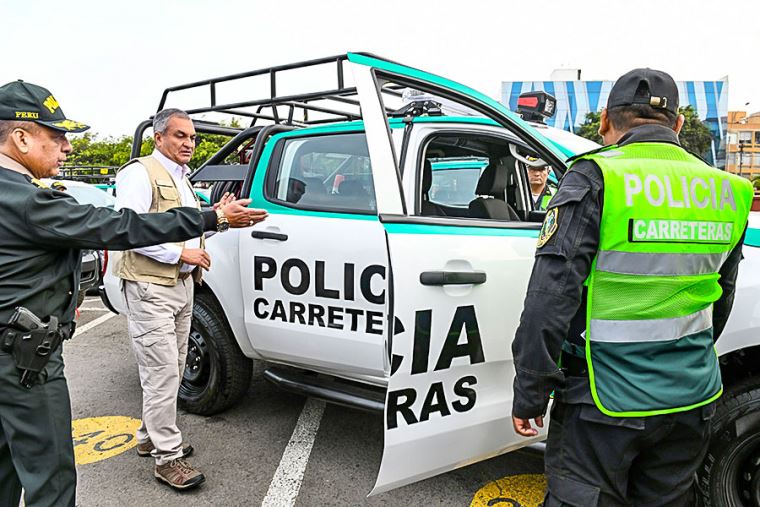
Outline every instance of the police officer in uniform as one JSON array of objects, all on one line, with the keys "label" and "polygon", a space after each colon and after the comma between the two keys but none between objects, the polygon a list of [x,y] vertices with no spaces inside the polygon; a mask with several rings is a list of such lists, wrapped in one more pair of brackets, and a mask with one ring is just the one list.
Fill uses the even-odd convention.
[{"label": "police officer in uniform", "polygon": [[86,131],[87,125],[67,119],[53,95],[47,89],[19,80],[0,87],[0,250],[0,506],[18,506],[23,487],[26,507],[74,506],[76,478],[71,430],[71,413],[60,343],[73,334],[76,298],[81,260],[80,249],[128,249],[171,241],[184,241],[208,231],[247,226],[264,218],[265,213],[245,207],[250,201],[225,199],[215,210],[202,212],[193,208],[176,208],[163,213],[141,215],[129,210],[116,211],[79,204],[67,194],[46,187],[39,179],[56,175],[71,148],[65,133]]},{"label": "police officer in uniform", "polygon": [[[533,271],[513,349],[516,371],[514,383],[513,424],[519,434],[532,437],[541,428],[551,392],[554,396],[545,460],[548,490],[544,506],[687,505],[695,473],[706,452],[714,403],[722,391],[719,366],[712,342],[720,336],[730,312],[752,194],[749,181],[710,167],[680,147],[677,135],[684,121],[678,112],[678,89],[668,73],[638,68],[622,76],[612,89],[598,129],[608,147],[575,158],[552,200],[539,239]],[[556,318],[543,318],[548,306]]]},{"label": "police officer in uniform", "polygon": [[541,165],[537,166],[527,166],[529,183],[531,188],[531,192],[535,210],[546,210],[555,192],[548,183],[548,178],[551,168],[547,165]]}]

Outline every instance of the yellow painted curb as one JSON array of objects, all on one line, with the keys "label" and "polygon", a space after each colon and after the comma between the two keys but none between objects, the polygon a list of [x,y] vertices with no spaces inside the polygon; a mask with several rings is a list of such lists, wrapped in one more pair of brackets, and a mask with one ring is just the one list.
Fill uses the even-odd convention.
[{"label": "yellow painted curb", "polygon": [[547,484],[544,474],[525,474],[523,475],[508,476],[487,484],[477,491],[469,507],[539,507],[543,501]]},{"label": "yellow painted curb", "polygon": [[76,465],[82,465],[97,462],[120,454],[136,446],[135,432],[142,422],[138,419],[122,416],[106,416],[73,420],[72,425],[72,433]]}]

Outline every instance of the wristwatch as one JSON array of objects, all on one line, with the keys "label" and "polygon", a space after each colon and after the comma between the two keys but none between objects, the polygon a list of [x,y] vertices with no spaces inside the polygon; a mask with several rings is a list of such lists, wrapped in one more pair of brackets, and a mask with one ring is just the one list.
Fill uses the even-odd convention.
[{"label": "wristwatch", "polygon": [[215,211],[217,216],[217,232],[223,232],[227,231],[230,227],[229,221],[223,212],[221,208],[217,208]]}]

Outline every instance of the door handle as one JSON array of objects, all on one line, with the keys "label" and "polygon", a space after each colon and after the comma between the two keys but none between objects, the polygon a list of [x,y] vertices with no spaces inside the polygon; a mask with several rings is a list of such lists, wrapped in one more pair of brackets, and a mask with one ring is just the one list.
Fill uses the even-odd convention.
[{"label": "door handle", "polygon": [[476,285],[485,283],[487,278],[486,273],[482,271],[467,272],[451,271],[428,271],[420,273],[420,283],[423,285],[432,286],[455,285],[468,285],[472,284]]},{"label": "door handle", "polygon": [[285,241],[289,238],[287,234],[278,233],[265,231],[251,231],[251,237],[255,239],[271,239],[279,241]]}]

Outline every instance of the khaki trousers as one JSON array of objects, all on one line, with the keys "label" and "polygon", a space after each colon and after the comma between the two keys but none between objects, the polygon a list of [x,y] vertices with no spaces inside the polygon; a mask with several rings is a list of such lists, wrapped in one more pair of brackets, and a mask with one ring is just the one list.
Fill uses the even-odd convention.
[{"label": "khaki trousers", "polygon": [[151,453],[159,466],[182,456],[182,435],[176,424],[177,396],[185,365],[192,313],[194,283],[192,277],[178,280],[177,286],[166,286],[150,283],[124,280],[123,288],[127,305],[128,329],[137,363],[143,393],[142,422],[136,433],[137,443],[144,443],[151,440],[155,448]]}]

